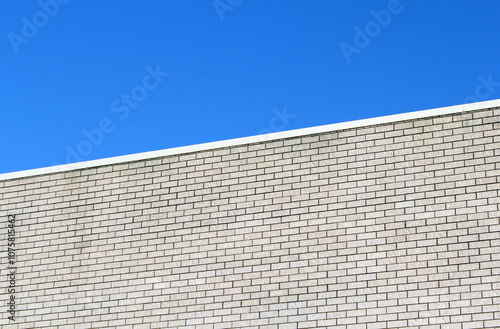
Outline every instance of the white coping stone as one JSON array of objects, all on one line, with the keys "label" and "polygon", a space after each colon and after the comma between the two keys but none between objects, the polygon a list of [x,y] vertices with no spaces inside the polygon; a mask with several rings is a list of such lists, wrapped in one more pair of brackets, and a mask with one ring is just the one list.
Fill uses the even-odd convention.
[{"label": "white coping stone", "polygon": [[61,165],[0,174],[0,181],[47,174],[102,166],[127,162],[131,162],[173,155],[229,147],[254,143],[301,136],[335,131],[361,127],[423,118],[491,108],[500,107],[500,99],[473,103],[431,109],[404,113],[371,118],[305,128],[272,133],[205,143],[160,150],[113,157]]}]

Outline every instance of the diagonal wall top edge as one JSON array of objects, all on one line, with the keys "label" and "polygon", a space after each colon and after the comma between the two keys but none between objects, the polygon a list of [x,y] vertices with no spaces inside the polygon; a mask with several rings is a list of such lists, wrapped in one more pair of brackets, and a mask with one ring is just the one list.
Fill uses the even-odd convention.
[{"label": "diagonal wall top edge", "polygon": [[301,136],[368,126],[377,125],[424,118],[491,108],[500,107],[500,99],[487,101],[425,110],[424,110],[351,121],[313,127],[239,138],[206,143],[191,145],[155,151],[145,152],[121,156],[61,165],[0,174],[0,181],[61,172],[83,169],[121,163],[137,161],[173,155],[248,144]]}]

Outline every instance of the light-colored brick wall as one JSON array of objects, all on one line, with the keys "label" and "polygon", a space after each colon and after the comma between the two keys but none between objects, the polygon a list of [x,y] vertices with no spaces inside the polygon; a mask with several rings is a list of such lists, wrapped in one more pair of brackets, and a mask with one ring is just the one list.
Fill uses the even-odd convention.
[{"label": "light-colored brick wall", "polygon": [[[0,325],[4,328],[162,328],[205,329],[246,328],[265,329],[334,328],[356,329],[375,328],[500,328],[500,109],[495,108],[304,136],[45,175],[0,181],[1,277]],[[7,320],[7,215],[17,215],[17,322]]]}]

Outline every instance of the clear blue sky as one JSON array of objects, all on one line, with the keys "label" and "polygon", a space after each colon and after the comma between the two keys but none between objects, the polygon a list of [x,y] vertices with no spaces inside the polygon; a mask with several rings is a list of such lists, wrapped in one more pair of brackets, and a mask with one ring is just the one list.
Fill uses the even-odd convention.
[{"label": "clear blue sky", "polygon": [[0,2],[0,139],[0,173],[43,167],[75,161],[83,161],[254,135],[264,132],[294,129],[485,100],[500,98],[500,29],[498,23],[500,1],[451,1],[396,0],[369,1],[341,0],[160,0],[140,1],[54,0],[28,1],[5,0]]}]

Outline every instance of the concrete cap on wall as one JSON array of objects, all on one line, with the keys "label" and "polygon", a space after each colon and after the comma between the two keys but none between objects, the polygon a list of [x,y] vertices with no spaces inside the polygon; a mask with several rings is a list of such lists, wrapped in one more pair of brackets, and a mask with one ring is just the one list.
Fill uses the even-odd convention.
[{"label": "concrete cap on wall", "polygon": [[500,99],[459,105],[418,111],[358,120],[299,129],[246,137],[213,142],[185,146],[155,151],[145,152],[101,159],[54,166],[0,174],[0,181],[33,176],[97,167],[128,162],[138,161],[174,155],[229,147],[269,141],[335,131],[390,123],[431,117],[472,111],[484,109],[500,107]]}]

